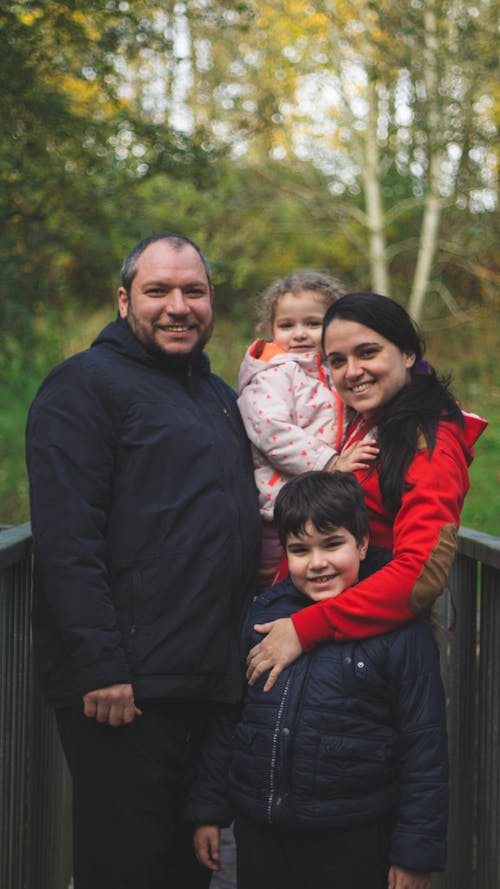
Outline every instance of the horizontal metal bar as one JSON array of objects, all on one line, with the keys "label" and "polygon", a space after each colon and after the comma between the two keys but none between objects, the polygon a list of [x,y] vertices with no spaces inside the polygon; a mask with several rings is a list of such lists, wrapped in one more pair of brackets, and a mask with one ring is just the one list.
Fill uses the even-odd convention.
[{"label": "horizontal metal bar", "polygon": [[24,524],[5,529],[0,531],[0,570],[7,568],[16,563],[22,560],[30,554],[32,541],[31,534],[31,526],[29,522]]}]

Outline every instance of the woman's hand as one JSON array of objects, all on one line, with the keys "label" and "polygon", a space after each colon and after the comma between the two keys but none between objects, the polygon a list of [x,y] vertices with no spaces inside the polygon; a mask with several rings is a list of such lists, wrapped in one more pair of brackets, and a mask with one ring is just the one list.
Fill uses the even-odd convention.
[{"label": "woman's hand", "polygon": [[193,837],[193,843],[197,860],[205,867],[213,871],[218,871],[221,869],[220,858],[220,827],[212,825],[200,825],[195,830]]},{"label": "woman's hand", "polygon": [[254,685],[260,676],[270,669],[269,675],[265,684],[263,690],[268,691],[272,688],[283,669],[293,662],[302,654],[303,650],[291,619],[286,617],[266,624],[257,624],[253,627],[257,632],[265,634],[265,638],[251,649],[248,656],[246,677],[250,685]]}]

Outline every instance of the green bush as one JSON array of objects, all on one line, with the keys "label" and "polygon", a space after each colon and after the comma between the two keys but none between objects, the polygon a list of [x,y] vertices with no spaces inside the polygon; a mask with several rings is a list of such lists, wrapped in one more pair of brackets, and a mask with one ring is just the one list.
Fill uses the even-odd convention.
[{"label": "green bush", "polygon": [[[68,311],[64,316],[48,314],[38,321],[28,343],[23,347],[15,340],[7,341],[0,363],[0,370],[3,383],[0,398],[0,524],[18,524],[29,519],[28,490],[24,458],[24,426],[29,405],[40,383],[52,366],[67,356],[87,347],[97,333],[115,314],[111,306],[85,316]],[[462,516],[462,525],[494,535],[499,535],[498,523],[500,479],[500,389],[494,385],[496,369],[493,360],[494,326],[488,324],[488,317],[478,317],[465,329],[427,334],[429,358],[442,372],[453,372],[455,393],[465,409],[482,415],[489,419],[489,427],[477,443],[476,456],[470,471],[471,485]],[[247,316],[244,323],[234,320],[226,314],[217,318],[214,334],[208,349],[214,370],[235,387],[240,361],[252,337],[252,326]]]}]

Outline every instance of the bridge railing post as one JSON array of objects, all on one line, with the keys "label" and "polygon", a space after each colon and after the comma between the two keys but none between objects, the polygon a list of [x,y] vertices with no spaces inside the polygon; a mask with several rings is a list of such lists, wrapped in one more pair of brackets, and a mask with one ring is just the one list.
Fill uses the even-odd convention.
[{"label": "bridge railing post", "polygon": [[45,705],[33,677],[32,668],[30,624],[32,583],[31,537],[29,524],[0,532],[0,889],[67,889],[71,875],[71,796],[69,775],[55,727],[53,714]]}]

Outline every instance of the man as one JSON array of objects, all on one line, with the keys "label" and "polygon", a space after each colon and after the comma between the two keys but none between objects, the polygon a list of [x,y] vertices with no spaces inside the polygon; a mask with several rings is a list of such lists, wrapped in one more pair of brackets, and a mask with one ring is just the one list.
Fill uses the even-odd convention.
[{"label": "man", "polygon": [[42,385],[28,414],[27,443],[35,565],[33,626],[37,669],[55,713],[74,781],[74,889],[194,889],[208,885],[205,871],[194,861],[190,833],[183,820],[183,799],[197,759],[210,711],[232,705],[240,695],[238,629],[241,613],[251,594],[258,549],[258,507],[249,452],[232,390],[211,372],[203,349],[213,326],[213,292],[208,265],[195,243],[169,232],[143,240],[125,259],[118,296],[119,317],[102,331],[91,347],[55,368]]}]

